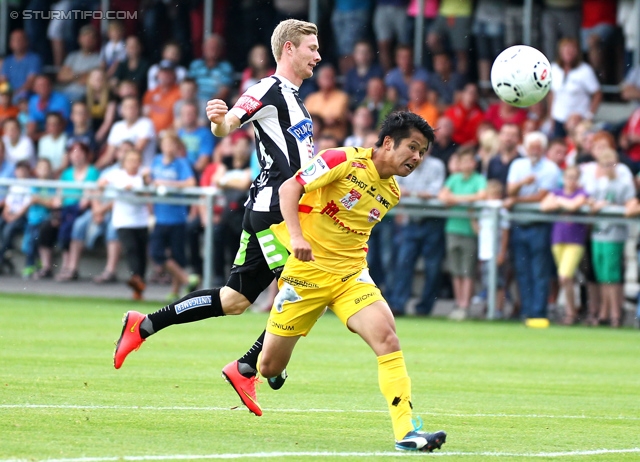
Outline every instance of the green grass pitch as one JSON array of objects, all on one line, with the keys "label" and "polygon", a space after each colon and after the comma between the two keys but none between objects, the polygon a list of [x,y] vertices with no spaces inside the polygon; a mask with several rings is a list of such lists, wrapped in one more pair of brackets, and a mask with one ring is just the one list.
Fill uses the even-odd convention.
[{"label": "green grass pitch", "polygon": [[[288,369],[290,378],[278,393],[263,384],[257,393],[265,415],[259,418],[249,413],[220,374],[221,368],[246,350],[265,326],[267,315],[251,313],[172,327],[149,339],[117,372],[112,365],[113,343],[120,333],[122,313],[134,307],[145,312],[155,311],[159,305],[103,300],[0,295],[0,462],[12,460],[87,462],[165,460],[390,460],[408,456],[394,451],[390,421],[377,382],[377,364],[373,354],[360,338],[348,332],[331,313],[321,318],[308,338],[300,341]],[[441,451],[408,457],[446,456],[446,460],[572,460],[623,461],[640,459],[640,347],[638,332],[630,329],[552,327],[548,329],[528,329],[521,324],[501,322],[451,322],[437,319],[403,318],[396,321],[412,384],[414,412],[423,418],[426,430],[446,430],[449,438]]]}]

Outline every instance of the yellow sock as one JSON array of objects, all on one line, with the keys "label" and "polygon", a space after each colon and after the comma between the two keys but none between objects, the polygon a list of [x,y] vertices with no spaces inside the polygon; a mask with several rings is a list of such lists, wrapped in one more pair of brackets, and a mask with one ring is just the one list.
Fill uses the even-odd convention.
[{"label": "yellow sock", "polygon": [[257,376],[261,376],[259,368],[260,362],[262,351],[259,352],[256,363],[256,369],[258,373]]},{"label": "yellow sock", "polygon": [[401,440],[406,434],[414,429],[412,418],[411,389],[411,381],[407,372],[402,351],[399,351],[378,357],[379,386],[382,393],[387,401],[391,417],[394,434],[396,440]]}]

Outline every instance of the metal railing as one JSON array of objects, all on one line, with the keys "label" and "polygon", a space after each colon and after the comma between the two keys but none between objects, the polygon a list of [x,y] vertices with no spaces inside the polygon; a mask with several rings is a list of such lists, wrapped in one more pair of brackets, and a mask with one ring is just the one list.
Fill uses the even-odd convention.
[{"label": "metal railing", "polygon": [[[137,203],[163,203],[181,205],[204,205],[207,211],[206,220],[204,224],[203,261],[203,287],[212,287],[213,253],[213,211],[214,199],[222,193],[219,189],[212,187],[166,188],[166,193],[155,187],[145,187],[125,191],[112,187],[98,188],[96,183],[81,183],[47,180],[34,180],[0,179],[0,187],[15,185],[56,189],[59,196],[70,196],[79,197],[77,190],[82,190],[82,197],[110,200],[116,199]],[[441,201],[433,199],[425,200],[412,197],[401,198],[400,204],[390,211],[390,215],[405,214],[414,217],[433,217],[442,218],[457,217],[470,218],[489,217],[493,232],[493,252],[489,263],[487,295],[487,319],[495,319],[498,268],[497,261],[497,250],[499,246],[499,225],[501,204],[494,201],[480,201],[461,205],[466,210],[454,209],[445,206]],[[506,218],[511,222],[571,222],[589,224],[600,222],[605,218],[608,223],[617,224],[639,224],[640,218],[624,217],[624,206],[606,206],[596,214],[592,214],[588,206],[583,206],[576,214],[540,212],[538,204],[518,204],[506,213]]]},{"label": "metal railing", "polygon": [[124,190],[112,187],[99,188],[95,182],[73,182],[49,180],[37,180],[33,179],[23,180],[0,178],[0,186],[10,186],[15,185],[39,188],[57,189],[56,195],[63,197],[78,197],[78,190],[82,190],[82,197],[94,199],[115,200],[121,200],[134,203],[142,203],[146,204],[161,203],[179,205],[204,205],[206,209],[206,223],[203,223],[204,233],[203,279],[202,283],[204,287],[211,287],[213,278],[212,272],[213,266],[213,213],[214,199],[221,194],[220,190],[214,187],[164,188],[159,190],[155,187],[145,187],[128,190],[123,194]]}]

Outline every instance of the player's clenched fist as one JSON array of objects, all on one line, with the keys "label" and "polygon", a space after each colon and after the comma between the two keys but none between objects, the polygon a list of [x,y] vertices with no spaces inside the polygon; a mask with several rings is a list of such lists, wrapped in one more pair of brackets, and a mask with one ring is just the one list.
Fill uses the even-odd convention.
[{"label": "player's clenched fist", "polygon": [[315,261],[312,251],[311,246],[305,239],[300,237],[298,238],[292,237],[291,240],[292,254],[293,252],[294,257],[301,261]]},{"label": "player's clenched fist", "polygon": [[218,124],[222,124],[225,120],[225,116],[228,112],[228,108],[226,104],[223,100],[218,99],[214,99],[207,102],[206,110],[207,118],[213,123]]}]

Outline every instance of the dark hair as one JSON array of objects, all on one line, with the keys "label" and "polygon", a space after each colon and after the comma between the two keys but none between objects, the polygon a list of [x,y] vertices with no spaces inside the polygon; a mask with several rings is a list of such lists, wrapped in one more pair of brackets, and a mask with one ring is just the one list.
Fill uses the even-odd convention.
[{"label": "dark hair", "polygon": [[59,122],[64,125],[66,123],[66,119],[65,118],[61,113],[56,111],[51,111],[53,112],[47,112],[45,118],[45,120],[50,118],[51,117],[57,118]]},{"label": "dark hair", "polygon": [[567,145],[565,138],[559,137],[555,137],[550,140],[548,144],[548,147],[558,144],[566,147]]},{"label": "dark hair", "polygon": [[459,158],[460,158],[468,156],[475,158],[475,147],[466,145],[468,146],[463,145],[458,148],[453,154]]},{"label": "dark hair", "polygon": [[387,135],[392,138],[394,142],[394,147],[398,146],[402,140],[409,137],[411,130],[417,130],[424,135],[428,142],[427,149],[434,141],[434,133],[433,129],[423,118],[416,114],[409,111],[396,111],[388,115],[383,122],[380,131],[376,147],[381,147]]},{"label": "dark hair", "polygon": [[14,168],[15,170],[20,169],[26,169],[31,175],[31,165],[29,161],[27,160],[21,160],[16,163]]}]

